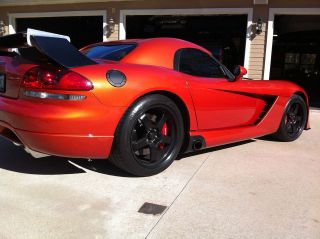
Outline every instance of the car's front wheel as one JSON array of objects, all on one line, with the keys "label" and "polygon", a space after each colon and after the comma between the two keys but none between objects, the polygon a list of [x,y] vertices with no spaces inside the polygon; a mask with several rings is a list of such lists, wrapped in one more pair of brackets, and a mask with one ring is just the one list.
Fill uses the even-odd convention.
[{"label": "car's front wheel", "polygon": [[296,140],[302,133],[306,125],[308,113],[308,108],[306,103],[302,97],[298,95],[293,95],[289,100],[286,106],[280,125],[278,130],[273,136],[278,140],[287,142]]},{"label": "car's front wheel", "polygon": [[110,158],[111,162],[120,168],[132,174],[139,176],[148,176],[157,174],[166,169],[174,160],[177,156],[181,148],[183,142],[184,132],[183,120],[180,112],[176,104],[169,98],[163,95],[155,94],[148,95],[137,100],[126,112],[122,118],[116,130],[114,142]]}]

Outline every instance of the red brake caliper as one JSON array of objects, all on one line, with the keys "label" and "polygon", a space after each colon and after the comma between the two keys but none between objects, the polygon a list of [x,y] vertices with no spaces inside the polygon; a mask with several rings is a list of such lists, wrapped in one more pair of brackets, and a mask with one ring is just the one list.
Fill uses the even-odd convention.
[{"label": "red brake caliper", "polygon": [[[167,136],[168,132],[168,128],[166,122],[163,126],[162,131],[161,129],[161,133],[163,136]],[[160,143],[159,146],[160,149],[163,149],[164,147],[164,143]]]}]

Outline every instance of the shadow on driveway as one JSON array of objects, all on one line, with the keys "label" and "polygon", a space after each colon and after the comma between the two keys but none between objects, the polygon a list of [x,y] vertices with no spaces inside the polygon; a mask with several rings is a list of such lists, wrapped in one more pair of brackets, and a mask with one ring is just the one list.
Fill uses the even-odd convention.
[{"label": "shadow on driveway", "polygon": [[25,152],[22,148],[15,146],[10,142],[1,138],[0,139],[0,168],[11,171],[25,174],[48,175],[75,174],[86,173],[85,169],[91,170],[99,173],[123,177],[132,177],[132,175],[122,171],[104,160],[98,160],[89,162],[87,159],[77,159],[65,158],[53,156],[41,158],[34,158],[29,154]]},{"label": "shadow on driveway", "polygon": [[[75,174],[86,173],[84,169],[93,171],[98,173],[121,177],[136,177],[119,169],[105,160],[99,160],[89,161],[86,159],[75,159],[52,156],[38,159],[34,158],[23,150],[22,148],[14,146],[11,142],[0,139],[0,168],[11,171],[25,174],[48,175]],[[181,160],[184,158],[201,154],[221,150],[232,147],[234,147],[254,142],[254,139],[240,142],[211,148],[191,153],[180,155],[176,160]]]},{"label": "shadow on driveway", "polygon": [[28,174],[49,175],[64,174],[68,174],[85,173],[85,171],[69,163],[67,159],[56,157],[50,157],[37,159],[25,152],[22,148],[14,146],[13,144],[7,141],[0,140],[0,150],[1,154],[0,159],[0,168],[16,172]]}]

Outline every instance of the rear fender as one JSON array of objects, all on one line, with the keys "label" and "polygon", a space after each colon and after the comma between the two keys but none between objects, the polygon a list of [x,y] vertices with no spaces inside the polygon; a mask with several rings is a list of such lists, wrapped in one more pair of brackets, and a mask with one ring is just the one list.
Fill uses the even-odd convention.
[{"label": "rear fender", "polygon": [[[139,98],[145,95],[155,92],[167,92],[176,96],[184,103],[188,111],[190,118],[190,130],[197,130],[197,122],[193,103],[186,80],[181,77],[179,73],[169,69],[160,67],[138,65],[126,64],[103,64],[99,65],[95,65],[73,68],[72,70],[86,77],[92,81],[94,85],[94,89],[93,92],[100,102],[108,106],[117,107],[128,107]],[[121,87],[114,87],[107,81],[106,74],[110,70],[117,70],[124,73],[126,77],[126,84]]]}]

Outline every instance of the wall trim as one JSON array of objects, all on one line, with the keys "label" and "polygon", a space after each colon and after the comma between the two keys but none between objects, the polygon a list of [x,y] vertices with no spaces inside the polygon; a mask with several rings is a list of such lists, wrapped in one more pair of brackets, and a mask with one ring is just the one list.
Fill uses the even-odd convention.
[{"label": "wall trim", "polygon": [[274,21],[275,15],[320,15],[320,8],[270,8],[269,11],[268,27],[267,34],[267,38],[266,49],[264,67],[264,75],[263,79],[265,80],[269,80],[270,76],[271,65],[272,51],[273,43],[274,25]]},{"label": "wall trim", "polygon": [[244,67],[248,69],[249,65],[250,55],[251,41],[250,37],[252,32],[251,29],[253,17],[253,8],[196,8],[194,9],[149,9],[127,10],[120,10],[119,29],[119,39],[122,40],[126,39],[126,16],[133,15],[221,15],[228,14],[233,15],[246,14],[248,15],[246,41],[245,52]]},{"label": "wall trim", "polygon": [[107,11],[105,10],[89,10],[87,11],[69,11],[49,12],[38,12],[18,13],[10,13],[8,14],[9,20],[9,34],[13,34],[16,33],[16,19],[19,18],[28,18],[49,17],[62,17],[83,16],[102,16],[103,18],[103,41],[107,41]]}]

